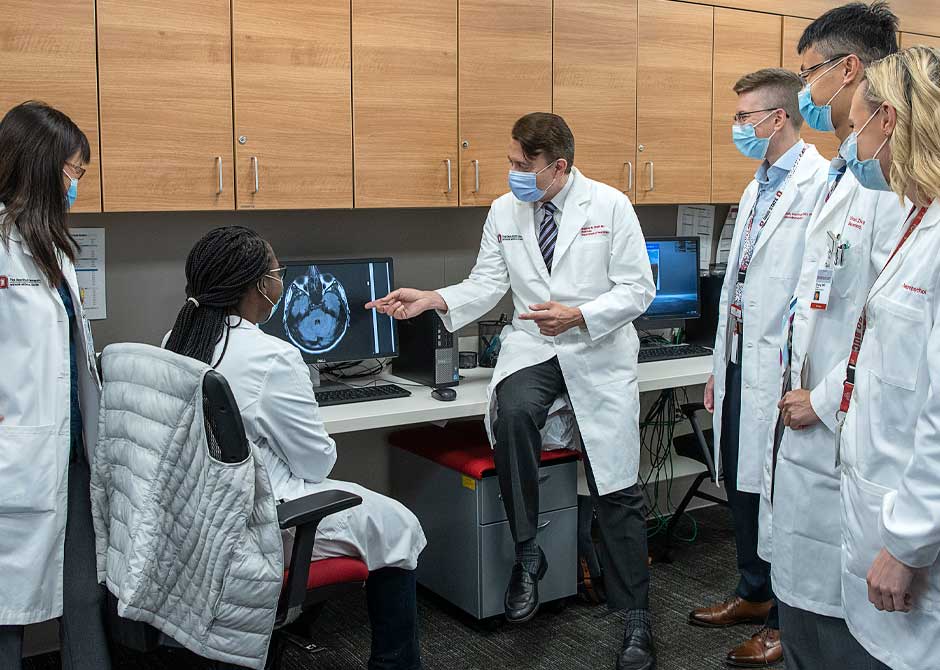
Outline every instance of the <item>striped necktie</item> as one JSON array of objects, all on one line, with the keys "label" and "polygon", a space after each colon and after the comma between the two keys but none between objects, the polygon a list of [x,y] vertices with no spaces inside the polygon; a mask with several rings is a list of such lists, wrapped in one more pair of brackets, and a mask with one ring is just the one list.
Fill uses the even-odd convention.
[{"label": "striped necktie", "polygon": [[548,271],[551,275],[553,257],[557,235],[557,225],[554,219],[554,214],[557,208],[549,201],[543,205],[544,213],[544,217],[540,225],[539,232],[539,247]]}]

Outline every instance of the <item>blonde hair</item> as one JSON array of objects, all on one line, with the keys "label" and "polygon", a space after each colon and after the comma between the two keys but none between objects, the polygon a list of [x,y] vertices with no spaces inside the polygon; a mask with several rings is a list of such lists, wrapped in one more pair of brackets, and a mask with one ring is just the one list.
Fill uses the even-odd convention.
[{"label": "blonde hair", "polygon": [[799,109],[798,97],[803,85],[798,75],[791,71],[781,68],[766,68],[743,76],[736,82],[733,88],[734,92],[739,95],[758,90],[763,92],[767,105],[784,110],[792,126],[798,130],[802,125],[803,119]]},{"label": "blonde hair", "polygon": [[917,45],[886,57],[868,67],[865,75],[868,85],[865,98],[873,110],[886,102],[896,110],[896,126],[889,142],[892,154],[889,179],[892,189],[901,197],[912,194],[924,203],[940,197],[940,50]]}]

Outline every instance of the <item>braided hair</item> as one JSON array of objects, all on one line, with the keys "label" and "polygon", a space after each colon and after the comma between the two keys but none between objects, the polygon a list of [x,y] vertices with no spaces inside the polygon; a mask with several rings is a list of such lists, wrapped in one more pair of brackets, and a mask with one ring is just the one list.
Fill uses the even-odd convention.
[{"label": "braided hair", "polygon": [[229,226],[212,230],[196,243],[188,256],[185,269],[187,282],[186,290],[187,300],[179,313],[165,348],[176,353],[194,358],[209,364],[217,345],[224,337],[227,342],[214,366],[220,362],[225,353],[228,341],[227,317],[233,314],[247,291],[256,285],[270,271],[271,251],[267,242],[256,231],[240,226]]}]

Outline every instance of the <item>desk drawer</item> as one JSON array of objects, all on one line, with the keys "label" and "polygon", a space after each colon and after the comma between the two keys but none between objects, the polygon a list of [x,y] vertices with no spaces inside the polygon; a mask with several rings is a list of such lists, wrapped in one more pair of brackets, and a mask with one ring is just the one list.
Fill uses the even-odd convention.
[{"label": "desk drawer", "polygon": [[[548,562],[548,570],[539,587],[540,600],[544,603],[577,594],[577,508],[568,508],[541,514],[538,519],[538,542],[545,554]],[[478,618],[485,618],[502,614],[504,610],[504,597],[515,559],[515,546],[507,522],[492,524],[480,528],[480,605]]]},{"label": "desk drawer", "polygon": [[[539,471],[539,513],[541,513],[577,506],[577,461],[570,461],[541,467]],[[482,525],[506,521],[507,517],[500,494],[498,477],[494,474],[484,478],[479,485],[479,518]]]}]

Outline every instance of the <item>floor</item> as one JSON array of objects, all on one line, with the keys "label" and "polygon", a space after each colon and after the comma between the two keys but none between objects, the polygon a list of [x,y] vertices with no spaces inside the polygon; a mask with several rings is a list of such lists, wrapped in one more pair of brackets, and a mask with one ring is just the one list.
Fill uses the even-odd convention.
[{"label": "floor", "polygon": [[[613,669],[620,646],[623,626],[622,614],[609,612],[604,606],[588,606],[574,601],[560,611],[542,611],[534,621],[521,627],[500,626],[491,631],[477,626],[427,592],[419,591],[419,608],[423,662],[426,670],[450,670],[511,668],[515,670],[562,670]],[[708,670],[726,668],[723,659],[728,650],[758,630],[754,626],[711,631],[687,625],[687,613],[695,607],[726,597],[736,585],[734,547],[730,519],[725,509],[713,507],[692,512],[697,528],[693,528],[691,519],[683,519],[678,533],[694,540],[676,542],[672,563],[654,563],[652,568],[651,603],[659,657],[659,670]],[[366,667],[370,636],[363,594],[359,593],[332,603],[317,621],[316,640],[329,649],[314,656],[305,656],[290,650],[281,670],[352,670]],[[145,656],[118,651],[114,670],[202,670],[211,667],[184,652],[164,652]],[[52,670],[60,668],[57,653],[32,658],[26,663],[25,670]]]}]

